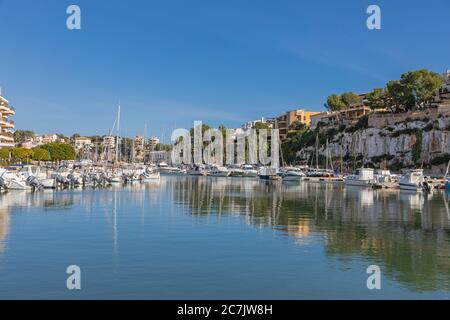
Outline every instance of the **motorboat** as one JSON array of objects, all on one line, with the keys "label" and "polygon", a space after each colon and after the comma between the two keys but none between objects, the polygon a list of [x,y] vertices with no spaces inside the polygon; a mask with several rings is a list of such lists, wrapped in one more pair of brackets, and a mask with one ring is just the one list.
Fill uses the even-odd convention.
[{"label": "motorboat", "polygon": [[223,177],[228,177],[231,173],[231,171],[226,168],[222,166],[214,166],[208,171],[208,175],[210,176]]},{"label": "motorboat", "polygon": [[28,184],[27,183],[27,178],[23,175],[18,172],[15,172],[9,171],[3,168],[0,168],[0,176],[2,179],[3,184],[4,188],[11,190],[32,190],[32,187]]},{"label": "motorboat", "polygon": [[371,185],[375,188],[398,188],[399,186],[398,180],[398,176],[393,174],[388,170],[383,169],[381,170],[376,170],[374,176],[375,181],[373,185]]},{"label": "motorboat", "polygon": [[170,166],[166,163],[164,162],[160,162],[157,166],[157,170],[161,173],[167,173],[169,174],[180,173],[180,168]]},{"label": "motorboat", "polygon": [[282,177],[283,181],[302,181],[306,175],[301,169],[295,168],[290,168],[282,174]]},{"label": "motorboat", "polygon": [[156,180],[160,179],[160,173],[155,171],[153,172],[146,172],[141,174],[140,177],[141,181],[145,181]]},{"label": "motorboat", "polygon": [[370,187],[375,183],[374,170],[375,169],[367,168],[361,168],[357,170],[356,169],[355,173],[344,178],[345,185],[351,186]]},{"label": "motorboat", "polygon": [[51,189],[56,188],[56,178],[49,177],[48,172],[42,172],[41,167],[36,165],[26,165],[20,170],[20,174],[30,181],[35,179],[31,179],[31,177],[37,178],[37,182],[34,183],[38,183],[41,187]]},{"label": "motorboat", "polygon": [[414,170],[409,170],[401,177],[399,181],[399,185],[401,190],[420,191],[431,191],[433,188],[432,184],[428,182],[428,179],[424,177],[422,169],[412,169]]},{"label": "motorboat", "polygon": [[258,172],[252,165],[246,164],[245,166],[244,164],[242,168],[243,172],[243,177],[256,177],[258,176]]},{"label": "motorboat", "polygon": [[280,178],[281,177],[277,174],[277,170],[276,168],[268,167],[261,167],[258,173],[259,178],[263,180],[279,180]]},{"label": "motorboat", "polygon": [[310,168],[306,171],[305,175],[308,177],[312,177],[329,178],[334,177],[335,175],[334,171],[329,169]]},{"label": "motorboat", "polygon": [[194,167],[187,171],[188,175],[197,176],[205,176],[207,173],[203,166],[195,166]]}]

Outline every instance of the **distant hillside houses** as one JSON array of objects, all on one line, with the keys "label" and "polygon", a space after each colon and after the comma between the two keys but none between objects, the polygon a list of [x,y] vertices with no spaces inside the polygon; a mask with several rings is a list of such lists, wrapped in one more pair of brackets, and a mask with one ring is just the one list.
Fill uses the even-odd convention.
[{"label": "distant hillside houses", "polygon": [[31,149],[39,146],[45,144],[57,142],[62,143],[68,142],[65,139],[61,137],[56,134],[45,134],[43,135],[37,135],[33,137],[28,139],[20,144],[20,146],[27,149]]},{"label": "distant hillside houses", "polygon": [[[362,116],[380,114],[381,117],[392,117],[392,114],[386,114],[388,110],[385,107],[373,108],[368,107],[368,101],[367,97],[369,93],[365,93],[363,94],[359,94],[360,102],[354,104],[347,108],[337,111],[330,111],[322,112],[312,115],[310,125],[311,129],[315,129],[319,124],[328,125],[351,125],[356,123]],[[450,105],[450,70],[447,70],[442,74],[443,84],[439,90],[438,90],[429,107],[432,108],[441,108],[438,110],[446,110]],[[404,115],[412,113],[413,111],[404,112]],[[398,118],[398,113],[394,116]],[[403,117],[401,113],[399,117]]]}]

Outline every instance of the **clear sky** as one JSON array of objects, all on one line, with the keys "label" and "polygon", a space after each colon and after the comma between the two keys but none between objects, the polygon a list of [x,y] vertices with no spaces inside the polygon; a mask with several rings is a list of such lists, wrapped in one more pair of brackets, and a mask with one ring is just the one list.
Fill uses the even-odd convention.
[{"label": "clear sky", "polygon": [[[192,127],[194,119],[216,126],[223,122],[227,127],[238,127],[247,120],[274,116],[297,107],[321,111],[328,94],[346,91],[364,92],[399,77],[404,71],[425,68],[441,73],[450,66],[450,43],[449,38],[450,0],[410,1],[365,1],[357,0],[335,1],[203,0],[126,1],[100,0],[0,0],[0,83],[4,95],[16,109],[16,129],[31,129],[39,133],[58,133],[105,134],[113,124],[118,103],[122,105],[122,133],[126,135],[143,134],[145,122],[148,126],[147,135],[160,135],[164,130],[166,138],[174,127]],[[366,9],[371,4],[380,5],[382,12],[382,30],[369,31],[366,26]],[[67,30],[66,25],[66,9],[72,3],[81,7],[82,30]]]}]

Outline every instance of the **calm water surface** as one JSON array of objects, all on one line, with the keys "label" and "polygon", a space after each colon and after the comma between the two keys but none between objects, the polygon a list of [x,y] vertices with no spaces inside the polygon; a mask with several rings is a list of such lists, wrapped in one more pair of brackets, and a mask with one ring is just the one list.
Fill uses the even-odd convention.
[{"label": "calm water surface", "polygon": [[[428,195],[395,191],[378,191],[320,184],[299,184],[265,183],[254,179],[162,176],[161,181],[99,190],[86,189],[36,193],[12,192],[0,195],[0,298],[77,299],[81,298],[148,299],[402,299],[428,298],[448,299],[450,286],[450,200],[447,194],[440,192]],[[69,292],[66,287],[66,267],[77,264],[81,268],[82,290]],[[368,290],[366,268],[373,264],[380,266],[382,274],[381,290]]]}]

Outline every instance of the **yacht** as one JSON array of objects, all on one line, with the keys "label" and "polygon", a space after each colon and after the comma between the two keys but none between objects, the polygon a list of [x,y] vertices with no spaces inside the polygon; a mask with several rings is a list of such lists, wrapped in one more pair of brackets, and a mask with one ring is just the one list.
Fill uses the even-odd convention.
[{"label": "yacht", "polygon": [[169,166],[168,164],[164,162],[160,162],[157,166],[158,171],[161,173],[166,173],[171,174],[176,173],[180,173],[180,169],[176,167]]},{"label": "yacht", "polygon": [[140,175],[140,179],[143,181],[156,180],[160,179],[160,173],[158,172],[145,172]]},{"label": "yacht", "polygon": [[231,173],[231,171],[226,168],[222,166],[214,166],[208,171],[208,175],[210,176],[223,177],[228,177]]},{"label": "yacht", "polygon": [[122,181],[122,173],[117,172],[113,172],[111,176],[109,176],[109,182],[112,183],[121,183]]},{"label": "yacht", "polygon": [[203,167],[199,166],[194,166],[194,167],[187,171],[188,175],[199,176],[205,176],[207,174],[205,169]]},{"label": "yacht", "polygon": [[370,168],[361,168],[357,170],[356,170],[354,174],[348,176],[344,178],[345,184],[345,185],[352,186],[357,186],[368,187],[372,186],[375,182],[374,174],[374,170]]},{"label": "yacht", "polygon": [[301,169],[296,168],[292,168],[290,169],[289,169],[282,174],[282,177],[283,181],[302,181],[306,175]]},{"label": "yacht", "polygon": [[327,178],[334,177],[335,175],[334,171],[329,169],[310,168],[306,173],[306,176],[311,177],[316,177]]},{"label": "yacht", "polygon": [[242,168],[243,172],[243,177],[257,177],[258,175],[258,171],[254,169],[255,168],[251,165],[246,164],[245,166],[244,164]]},{"label": "yacht", "polygon": [[230,172],[230,176],[233,177],[243,177],[244,175],[244,170],[240,167],[235,166],[231,166],[227,168]]},{"label": "yacht", "polygon": [[261,167],[258,173],[259,178],[263,180],[276,180],[280,179],[280,177],[277,173],[277,169],[276,168],[268,167]]},{"label": "yacht", "polygon": [[399,180],[399,185],[401,190],[420,191],[432,191],[433,187],[424,176],[422,169],[415,169],[407,171]]},{"label": "yacht", "polygon": [[382,169],[384,170],[376,170],[374,175],[375,181],[373,185],[374,188],[398,188],[399,186],[398,179],[397,175],[391,174],[392,173],[388,170]]}]

